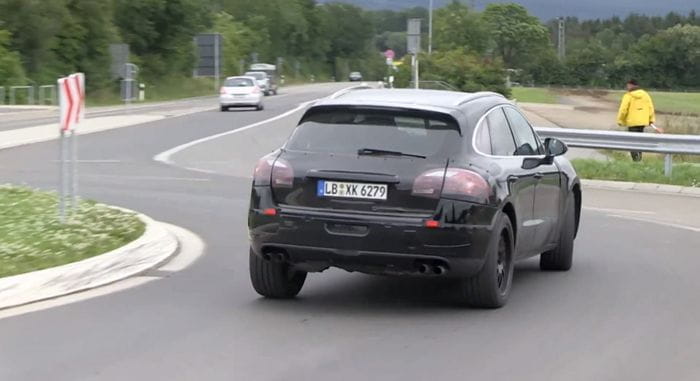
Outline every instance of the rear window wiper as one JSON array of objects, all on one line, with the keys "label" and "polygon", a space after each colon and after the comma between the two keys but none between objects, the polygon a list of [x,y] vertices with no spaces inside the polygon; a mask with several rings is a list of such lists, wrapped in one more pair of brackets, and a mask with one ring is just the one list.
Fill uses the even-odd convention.
[{"label": "rear window wiper", "polygon": [[398,156],[413,157],[425,159],[426,156],[416,154],[404,153],[403,152],[386,150],[369,148],[362,148],[357,151],[358,155],[387,155]]}]

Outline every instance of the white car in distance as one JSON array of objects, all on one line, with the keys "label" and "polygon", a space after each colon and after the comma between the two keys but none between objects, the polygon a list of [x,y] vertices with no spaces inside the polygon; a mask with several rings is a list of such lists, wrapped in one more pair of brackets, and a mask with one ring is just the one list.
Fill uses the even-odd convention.
[{"label": "white car in distance", "polygon": [[264,107],[263,102],[264,96],[263,91],[254,77],[246,76],[236,76],[227,78],[220,90],[220,108],[222,112],[227,111],[233,107],[254,107],[258,110],[263,110]]}]

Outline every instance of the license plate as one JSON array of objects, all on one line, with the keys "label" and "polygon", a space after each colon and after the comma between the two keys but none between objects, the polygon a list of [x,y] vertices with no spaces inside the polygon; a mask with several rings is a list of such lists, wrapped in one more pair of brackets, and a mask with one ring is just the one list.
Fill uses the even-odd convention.
[{"label": "license plate", "polygon": [[317,186],[317,196],[322,197],[355,198],[358,199],[385,200],[387,199],[388,188],[386,184],[374,184],[362,183],[342,182],[319,180]]}]

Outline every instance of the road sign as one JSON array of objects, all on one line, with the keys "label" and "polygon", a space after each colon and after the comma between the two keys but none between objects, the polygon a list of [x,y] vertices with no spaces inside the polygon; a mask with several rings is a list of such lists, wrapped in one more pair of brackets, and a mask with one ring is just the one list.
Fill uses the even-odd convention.
[{"label": "road sign", "polygon": [[416,54],[420,53],[421,47],[421,19],[417,18],[407,19],[407,51],[411,54]]},{"label": "road sign", "polygon": [[200,34],[194,37],[198,60],[194,72],[195,77],[205,76],[214,77],[218,77],[221,70],[222,62],[221,56],[222,48],[222,38],[220,34],[216,33],[212,33],[208,34]]},{"label": "road sign", "polygon": [[58,80],[60,112],[60,128],[62,132],[73,131],[78,124],[84,119],[85,109],[84,105],[85,99],[85,90],[84,92],[85,77],[83,73],[76,73]]},{"label": "road sign", "polygon": [[109,50],[111,58],[110,72],[111,72],[112,79],[125,78],[124,70],[125,64],[129,62],[130,49],[128,44],[109,44]]}]

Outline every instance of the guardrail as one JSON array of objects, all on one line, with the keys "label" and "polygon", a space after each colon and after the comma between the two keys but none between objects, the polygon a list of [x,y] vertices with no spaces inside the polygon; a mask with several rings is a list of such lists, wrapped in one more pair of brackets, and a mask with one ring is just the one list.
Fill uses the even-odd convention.
[{"label": "guardrail", "polygon": [[664,171],[666,176],[672,176],[672,155],[679,154],[700,155],[700,136],[690,135],[652,134],[615,131],[607,131],[583,129],[550,128],[542,127],[535,127],[537,133],[544,138],[551,137],[561,140],[571,147],[595,149],[606,149],[624,151],[634,151],[658,153],[665,154],[665,160]]}]

